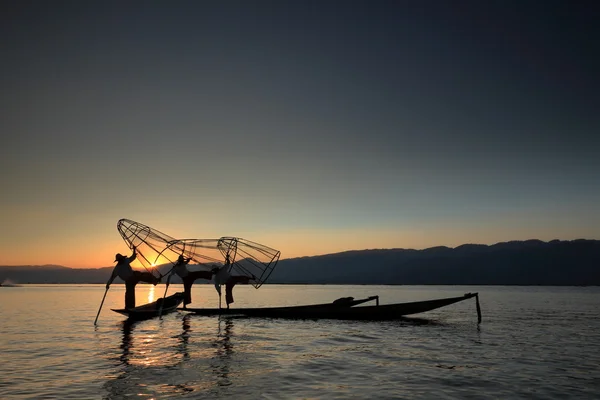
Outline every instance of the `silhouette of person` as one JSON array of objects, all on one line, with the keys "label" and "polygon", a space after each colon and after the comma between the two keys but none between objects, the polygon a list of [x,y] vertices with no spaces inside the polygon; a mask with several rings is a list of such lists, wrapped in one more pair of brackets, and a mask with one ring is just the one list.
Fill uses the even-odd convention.
[{"label": "silhouette of person", "polygon": [[188,263],[190,262],[191,258],[184,258],[183,255],[179,255],[177,262],[174,265],[171,274],[168,279],[174,274],[176,274],[182,279],[184,287],[184,304],[183,308],[186,309],[187,305],[191,303],[191,289],[194,282],[198,279],[202,279],[211,280],[212,276],[212,271],[189,271],[187,267]]},{"label": "silhouette of person", "polygon": [[117,276],[125,282],[126,289],[125,294],[125,309],[135,308],[135,286],[140,282],[151,283],[155,285],[159,283],[162,277],[157,278],[152,273],[133,270],[130,264],[137,257],[136,247],[133,247],[133,252],[131,256],[127,257],[119,253],[116,254],[115,259],[116,265],[109,280],[106,285],[107,290]]},{"label": "silhouette of person", "polygon": [[219,295],[219,307],[221,307],[221,286],[225,284],[226,292],[226,301],[227,307],[229,310],[229,305],[234,302],[233,294],[232,292],[235,285],[239,283],[246,284],[251,280],[256,280],[254,276],[250,277],[244,276],[232,276],[229,271],[231,267],[231,264],[229,254],[226,255],[225,264],[221,267],[216,267],[212,269],[214,285]]}]

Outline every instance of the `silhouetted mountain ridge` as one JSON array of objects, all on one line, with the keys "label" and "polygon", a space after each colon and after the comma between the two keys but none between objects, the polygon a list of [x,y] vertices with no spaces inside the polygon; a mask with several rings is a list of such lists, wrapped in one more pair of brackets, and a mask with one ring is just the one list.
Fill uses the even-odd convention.
[{"label": "silhouetted mountain ridge", "polygon": [[[502,242],[492,245],[464,244],[454,248],[439,246],[421,250],[407,249],[381,249],[355,250],[338,253],[281,260],[267,283],[328,284],[458,284],[497,285],[600,285],[600,240],[577,239],[570,241],[553,240],[549,242],[533,240]],[[93,269],[73,269],[61,266],[0,266],[0,282],[7,279],[17,283],[105,283],[112,271],[112,267]],[[165,273],[171,266],[160,266],[161,273]],[[171,283],[179,283],[177,277]],[[193,270],[199,266],[190,266]]]},{"label": "silhouetted mountain ridge", "polygon": [[533,240],[502,242],[492,245],[466,244],[453,248],[439,246],[421,250],[401,249],[352,251],[327,255],[282,260],[269,279],[269,283],[324,283],[347,284],[483,284],[512,285],[600,285],[600,240],[577,239],[572,241],[555,240],[548,242]]}]

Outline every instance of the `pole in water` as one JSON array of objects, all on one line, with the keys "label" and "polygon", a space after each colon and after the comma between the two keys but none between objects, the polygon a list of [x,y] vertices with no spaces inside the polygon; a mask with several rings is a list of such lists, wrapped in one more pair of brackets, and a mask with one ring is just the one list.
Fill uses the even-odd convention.
[{"label": "pole in water", "polygon": [[94,325],[96,325],[97,321],[103,305],[106,295],[108,291],[108,286],[106,289],[100,305],[97,315],[94,322]]},{"label": "pole in water", "polygon": [[478,324],[480,324],[482,320],[480,305],[479,301],[478,294],[475,295],[476,299],[476,306],[478,318]]},{"label": "pole in water", "polygon": [[160,303],[159,311],[158,313],[159,319],[162,319],[162,312],[164,304],[164,300],[166,296],[168,288],[170,283],[170,279],[172,275],[169,275],[167,279],[165,291],[163,295],[162,301]]}]

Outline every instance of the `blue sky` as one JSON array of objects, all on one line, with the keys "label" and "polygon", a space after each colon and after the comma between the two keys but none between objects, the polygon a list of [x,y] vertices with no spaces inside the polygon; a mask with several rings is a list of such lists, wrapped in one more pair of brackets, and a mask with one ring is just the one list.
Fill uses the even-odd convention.
[{"label": "blue sky", "polygon": [[548,239],[600,238],[599,88],[600,48],[595,2],[509,2],[317,1],[33,2],[3,2],[0,25],[3,59],[0,76],[3,143],[0,149],[0,225],[0,264],[56,263],[74,267],[110,265],[116,251],[126,251],[116,229],[117,219],[129,217],[176,237],[210,238],[226,235],[243,237],[282,250],[282,258],[367,248],[451,246],[531,238]]}]

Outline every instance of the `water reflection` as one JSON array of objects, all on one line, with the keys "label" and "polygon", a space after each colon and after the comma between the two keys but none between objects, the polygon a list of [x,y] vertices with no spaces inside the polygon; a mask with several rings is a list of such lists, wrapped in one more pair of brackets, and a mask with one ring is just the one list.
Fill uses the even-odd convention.
[{"label": "water reflection", "polygon": [[[121,341],[119,347],[119,371],[103,385],[107,393],[103,399],[121,399],[127,397],[160,397],[189,392],[193,390],[188,386],[177,381],[178,377],[171,372],[185,360],[190,358],[187,354],[187,344],[189,333],[189,322],[184,322],[184,326],[188,326],[179,337],[171,338],[163,336],[170,328],[163,325],[162,321],[131,322],[127,320],[121,323]],[[173,340],[178,340],[178,345],[173,346]]]},{"label": "water reflection", "polygon": [[215,348],[215,356],[212,363],[213,371],[217,379],[217,385],[222,386],[228,386],[232,383],[229,378],[231,362],[231,358],[234,352],[231,340],[233,324],[233,320],[230,318],[225,317],[219,318],[217,335],[216,339],[212,341],[212,347]]},{"label": "water reflection", "polygon": [[[124,321],[120,326],[120,342],[118,346],[119,355],[114,360],[118,359],[117,370],[104,385],[106,392],[105,399],[114,399],[132,396],[139,397],[149,396],[161,398],[188,393],[198,394],[203,393],[219,394],[222,388],[233,385],[232,358],[234,351],[233,337],[234,321],[229,318],[201,320],[197,326],[198,319],[193,319],[191,315],[185,315],[179,320],[169,319],[164,326],[159,321],[132,322]],[[172,324],[180,322],[180,329]]]},{"label": "water reflection", "polygon": [[133,364],[131,361],[132,357],[132,350],[136,347],[133,337],[133,333],[137,323],[126,320],[121,325],[121,342],[119,346],[120,351],[119,360],[120,370],[118,374],[110,379],[103,385],[107,393],[103,397],[103,399],[118,399],[133,396],[149,396],[150,394],[142,377],[144,368]]},{"label": "water reflection", "polygon": [[153,285],[149,285],[148,297],[147,298],[147,303],[151,303],[155,301],[155,286]]},{"label": "water reflection", "polygon": [[129,360],[130,349],[132,346],[132,333],[135,322],[131,322],[127,320],[122,323],[122,341],[120,346],[121,354],[119,358],[122,364],[129,365]]},{"label": "water reflection", "polygon": [[189,343],[189,339],[191,331],[190,319],[191,315],[187,313],[182,319],[182,333],[178,337],[178,344],[177,348],[178,352],[182,355],[182,362],[188,361],[190,358],[188,347]]}]

